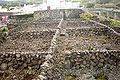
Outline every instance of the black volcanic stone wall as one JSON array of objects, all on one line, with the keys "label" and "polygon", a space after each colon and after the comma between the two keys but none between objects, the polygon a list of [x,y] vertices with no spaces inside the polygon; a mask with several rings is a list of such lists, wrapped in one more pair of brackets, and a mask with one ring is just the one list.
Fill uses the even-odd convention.
[{"label": "black volcanic stone wall", "polygon": [[31,52],[1,52],[0,55],[0,70],[12,70],[27,69],[38,69],[39,71],[40,67],[45,60],[45,56],[49,53],[39,53],[35,52],[37,53],[33,52],[35,53]]},{"label": "black volcanic stone wall", "polygon": [[120,36],[117,35],[112,31],[107,28],[99,27],[95,27],[97,28],[89,28],[75,29],[67,29],[66,32],[69,36],[69,37],[72,36],[70,37],[75,36],[99,36],[104,35],[108,37],[112,42],[113,43],[117,44],[115,45],[120,45]]},{"label": "black volcanic stone wall", "polygon": [[20,38],[25,38],[30,37],[30,36],[34,38],[37,37],[44,38],[48,38],[46,37],[52,38],[55,32],[53,31],[33,31],[29,32],[31,31],[25,32],[27,31],[21,31],[23,32],[18,32],[10,33],[8,34],[10,38],[13,38],[22,36],[24,36]]},{"label": "black volcanic stone wall", "polygon": [[82,69],[86,68],[89,69],[93,69],[93,68],[97,70],[105,68],[113,70],[114,69],[118,69],[116,68],[120,69],[120,51],[95,51],[97,52],[91,51],[92,52],[88,51],[85,51],[81,52],[74,52],[70,54],[66,55],[65,60],[69,60],[70,61],[70,65],[68,64],[64,65],[69,67],[64,67],[67,69],[73,69],[71,68],[78,70],[78,69]]},{"label": "black volcanic stone wall", "polygon": [[62,16],[64,11],[65,13],[65,18],[67,19],[80,18],[79,15],[81,12],[84,12],[80,9],[58,9],[60,10],[56,10],[46,11],[48,10],[42,11],[36,11],[34,14],[34,18],[35,20],[44,19],[60,19],[64,16]]},{"label": "black volcanic stone wall", "polygon": [[67,29],[66,31],[68,35],[69,33],[69,36],[74,36],[72,35],[81,36],[87,36],[85,35],[89,36],[92,35],[93,36],[97,35],[95,36],[100,35],[108,35],[106,33],[108,30],[104,28],[83,28],[81,29]]}]

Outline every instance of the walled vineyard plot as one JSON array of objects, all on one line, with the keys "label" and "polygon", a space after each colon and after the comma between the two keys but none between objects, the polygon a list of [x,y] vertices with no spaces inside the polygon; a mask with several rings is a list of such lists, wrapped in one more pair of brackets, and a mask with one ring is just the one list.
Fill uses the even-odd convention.
[{"label": "walled vineyard plot", "polygon": [[[40,30],[42,29],[41,26],[48,27],[49,25],[52,26],[50,22],[42,22],[38,25],[37,29],[36,30],[32,30],[30,25],[28,29],[27,27],[29,26],[23,25],[13,30],[8,32],[8,36],[2,36],[5,37],[5,40],[2,41],[4,42],[0,44],[0,52],[1,50],[0,57],[0,71],[3,71],[1,72],[0,73],[0,78],[3,80],[15,80],[13,79],[21,80],[25,80],[40,79],[39,75],[44,75],[41,73],[47,72],[47,71],[51,72],[51,73],[52,76],[52,70],[50,68],[52,68],[52,62],[49,61],[47,57],[48,56],[50,55],[47,55],[52,53],[48,51],[51,44],[51,41],[55,33],[55,31],[47,30]],[[48,69],[46,69],[46,63],[48,62],[50,63],[49,67],[50,67],[48,71]],[[50,75],[50,74],[49,74],[45,73],[48,78]],[[32,26],[32,27],[36,28],[37,27]],[[56,25],[55,23],[53,27]],[[48,24],[45,24],[46,23]]]},{"label": "walled vineyard plot", "polygon": [[[95,78],[93,75],[97,74],[101,69],[104,73],[106,71],[107,76],[110,77],[112,75],[116,76],[110,79],[113,80],[116,78],[119,79],[120,63],[120,37],[118,36],[108,29],[92,22],[76,19],[70,19],[68,20],[61,20],[60,22],[56,21],[43,21],[37,22],[25,23],[19,27],[22,30],[15,32],[14,31],[9,32],[8,36],[4,42],[4,43],[0,44],[0,71],[4,71],[8,70],[8,72],[0,72],[0,76],[2,80],[6,79],[7,80],[13,79],[22,80],[33,80],[31,79],[40,80],[65,80],[66,75],[70,74],[74,74],[77,80],[95,80]],[[110,70],[113,74],[108,74]],[[15,74],[12,73],[17,73]]]},{"label": "walled vineyard plot", "polygon": [[21,26],[25,26],[21,28],[23,29],[21,30],[26,31],[42,31],[51,30],[55,31],[55,29],[56,29],[58,24],[60,23],[58,22],[33,22],[29,23],[26,23]]},{"label": "walled vineyard plot", "polygon": [[58,22],[50,22],[52,23],[48,22],[41,22],[37,23],[31,23],[26,26],[28,26],[27,29],[24,30],[31,31],[39,31],[48,30],[52,30],[56,29],[58,24],[60,23]]},{"label": "walled vineyard plot", "polygon": [[[114,35],[113,37],[111,36],[110,35],[112,34],[110,34],[107,29],[98,27],[95,28],[91,26],[92,27],[86,27],[88,28],[82,27],[81,29],[77,28],[79,29],[74,28],[70,29],[72,28],[69,29],[68,27],[65,31],[65,35],[62,36],[62,35],[57,38],[58,41],[57,41],[59,50],[63,51],[63,52],[67,50],[69,51],[70,49],[70,51],[87,50],[119,50],[120,48],[119,41],[116,45],[113,41],[116,41],[112,39],[114,39]],[[109,34],[108,36],[108,32]]]},{"label": "walled vineyard plot", "polygon": [[[112,38],[106,34],[107,32],[105,31],[108,31],[104,29],[106,28],[84,28],[80,29],[66,29],[66,31],[65,35],[60,35],[57,39],[57,45],[56,49],[59,54],[60,52],[59,56],[60,54],[63,58],[65,54],[68,53],[76,52],[81,51],[87,50],[88,51],[97,51],[112,50],[120,50],[120,45],[117,41],[117,44],[114,43],[115,40],[112,40],[115,38]],[[64,55],[61,55],[62,54]]]},{"label": "walled vineyard plot", "polygon": [[80,19],[73,20],[75,19],[71,20],[66,20],[65,23],[66,21],[66,26],[62,26],[63,29],[70,29],[83,28],[87,28],[98,27],[96,26],[95,26],[91,23],[90,23],[87,21]]},{"label": "walled vineyard plot", "polygon": [[[60,26],[64,29],[62,30],[61,28],[61,33],[57,39],[56,44],[56,49],[55,53],[57,56],[57,58],[55,62],[58,63],[55,65],[59,68],[59,72],[54,72],[57,74],[61,75],[61,77],[58,77],[58,75],[55,76],[55,80],[59,79],[60,80],[65,78],[65,75],[67,75],[71,74],[76,75],[78,80],[95,80],[95,74],[97,74],[101,72],[105,73],[109,78],[108,79],[110,80],[119,79],[119,74],[120,68],[119,70],[120,58],[120,36],[117,35],[112,31],[105,27],[98,24],[96,24],[92,22],[84,22],[86,26],[85,28],[84,26],[78,23],[81,21],[67,20]],[[91,76],[91,78],[86,78],[89,76]],[[115,77],[111,77],[112,74]],[[117,75],[113,74],[116,73]],[[64,75],[63,73],[64,71]]]},{"label": "walled vineyard plot", "polygon": [[0,51],[4,52],[15,51],[47,51],[49,48],[51,40],[53,36],[54,32],[50,31],[49,32],[47,31],[43,31],[39,32],[17,32],[8,37],[4,43],[0,45]]}]

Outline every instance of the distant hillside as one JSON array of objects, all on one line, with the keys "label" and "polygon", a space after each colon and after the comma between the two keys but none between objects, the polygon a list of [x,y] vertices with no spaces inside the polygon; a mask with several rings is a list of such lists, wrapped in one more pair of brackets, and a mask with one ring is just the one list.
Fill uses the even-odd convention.
[{"label": "distant hillside", "polygon": [[88,3],[89,2],[90,3],[95,2],[101,4],[114,3],[115,4],[120,3],[120,0],[71,0],[73,1],[77,2],[75,1],[79,2]]},{"label": "distant hillside", "polygon": [[18,0],[10,1],[0,0],[0,6],[2,6],[4,8],[8,8],[12,6],[13,7],[19,6],[23,6],[25,4],[30,4],[39,3],[39,4],[43,1],[41,0]]},{"label": "distant hillside", "polygon": [[103,4],[114,3],[115,4],[120,3],[120,0],[96,0],[97,3]]},{"label": "distant hillside", "polygon": [[118,4],[119,3],[120,5],[120,0],[112,0],[111,3]]},{"label": "distant hillside", "polygon": [[8,1],[0,0],[0,3],[6,3]]},{"label": "distant hillside", "polygon": [[14,0],[18,2],[31,3],[40,3],[44,0]]}]

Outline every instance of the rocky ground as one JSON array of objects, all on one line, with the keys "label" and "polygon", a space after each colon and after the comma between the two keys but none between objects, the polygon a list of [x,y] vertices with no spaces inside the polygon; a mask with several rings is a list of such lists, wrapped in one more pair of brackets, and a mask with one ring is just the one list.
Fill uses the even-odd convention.
[{"label": "rocky ground", "polygon": [[57,41],[58,45],[57,43],[58,47],[58,49],[64,52],[64,51],[69,50],[70,51],[74,51],[74,52],[79,50],[83,51],[81,50],[108,50],[106,49],[113,50],[111,49],[115,50],[114,49],[116,50],[117,48],[119,51],[119,46],[117,47],[116,45],[116,49],[115,49],[114,44],[110,44],[108,41],[106,36],[92,36],[88,37],[87,36],[85,37],[86,36],[82,37],[78,36],[80,37],[76,37],[72,36],[74,37],[68,37],[62,36],[58,38],[58,43]]},{"label": "rocky ground", "polygon": [[40,32],[42,33],[38,32],[22,32],[20,33],[16,33],[15,35],[8,37],[4,43],[0,45],[0,51],[7,51],[5,52],[10,51],[47,51],[50,45],[51,40],[53,36],[53,33],[51,32]]},{"label": "rocky ground", "polygon": [[23,30],[26,31],[38,31],[51,30],[55,30],[56,29],[58,24],[60,23],[58,22],[31,22],[33,23],[25,24],[26,25],[25,29],[23,26]]}]

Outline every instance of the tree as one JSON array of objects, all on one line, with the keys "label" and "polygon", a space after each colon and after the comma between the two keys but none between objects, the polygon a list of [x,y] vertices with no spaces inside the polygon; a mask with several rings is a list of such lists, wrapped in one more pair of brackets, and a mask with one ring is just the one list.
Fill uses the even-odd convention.
[{"label": "tree", "polygon": [[110,3],[110,2],[114,0],[97,0],[97,3],[102,4]]},{"label": "tree", "polygon": [[96,5],[94,3],[87,3],[87,8],[92,8]]},{"label": "tree", "polygon": [[16,0],[14,1],[25,3],[40,3],[44,0]]},{"label": "tree", "polygon": [[119,3],[115,5],[118,7],[120,7],[120,3]]}]

